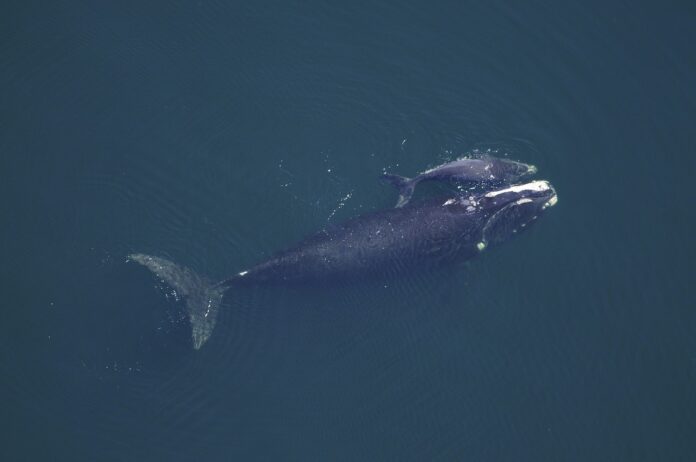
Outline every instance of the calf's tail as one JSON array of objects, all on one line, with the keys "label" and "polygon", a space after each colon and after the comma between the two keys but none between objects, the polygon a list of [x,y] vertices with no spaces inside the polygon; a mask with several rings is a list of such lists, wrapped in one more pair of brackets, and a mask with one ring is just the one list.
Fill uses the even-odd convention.
[{"label": "calf's tail", "polygon": [[414,192],[414,189],[417,182],[416,180],[393,174],[385,173],[380,177],[395,186],[399,191],[399,197],[395,208],[400,208],[406,205],[410,200]]}]

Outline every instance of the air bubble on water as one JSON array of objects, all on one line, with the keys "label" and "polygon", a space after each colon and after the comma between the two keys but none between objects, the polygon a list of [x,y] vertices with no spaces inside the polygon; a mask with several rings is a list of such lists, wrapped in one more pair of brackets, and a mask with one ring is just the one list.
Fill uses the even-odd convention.
[{"label": "air bubble on water", "polygon": [[352,191],[348,193],[345,196],[340,199],[338,204],[330,214],[327,219],[327,221],[331,220],[333,217],[337,212],[339,210],[344,207],[346,202],[352,197]]}]

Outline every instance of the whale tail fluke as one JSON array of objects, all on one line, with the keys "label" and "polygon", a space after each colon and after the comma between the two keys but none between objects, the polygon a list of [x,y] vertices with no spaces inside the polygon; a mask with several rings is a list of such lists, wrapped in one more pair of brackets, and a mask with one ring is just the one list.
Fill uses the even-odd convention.
[{"label": "whale tail fluke", "polygon": [[406,205],[410,200],[413,194],[415,186],[417,182],[416,180],[394,174],[382,173],[381,178],[395,186],[399,191],[399,197],[395,208],[400,208]]},{"label": "whale tail fluke", "polygon": [[211,335],[216,323],[219,307],[222,301],[223,295],[227,287],[219,284],[215,285],[189,268],[174,263],[163,258],[141,254],[132,254],[128,256],[128,261],[136,262],[146,267],[165,283],[173,289],[176,299],[184,299],[187,312],[192,329],[192,341],[194,349],[200,349]]}]

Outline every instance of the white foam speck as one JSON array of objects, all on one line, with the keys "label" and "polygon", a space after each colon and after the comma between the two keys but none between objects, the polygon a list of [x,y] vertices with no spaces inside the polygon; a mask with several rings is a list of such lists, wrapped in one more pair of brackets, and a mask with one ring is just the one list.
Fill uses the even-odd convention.
[{"label": "white foam speck", "polygon": [[348,193],[344,196],[344,197],[340,199],[338,205],[334,209],[329,215],[327,219],[327,221],[331,220],[333,217],[338,211],[339,210],[344,207],[346,202],[352,197],[352,191]]}]

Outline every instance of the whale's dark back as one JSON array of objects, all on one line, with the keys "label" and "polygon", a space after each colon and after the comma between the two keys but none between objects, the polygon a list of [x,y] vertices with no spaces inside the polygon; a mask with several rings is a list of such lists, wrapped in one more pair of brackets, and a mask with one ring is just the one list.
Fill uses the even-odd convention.
[{"label": "whale's dark back", "polygon": [[323,281],[336,278],[361,277],[379,274],[388,275],[416,267],[426,268],[473,257],[478,253],[477,244],[481,239],[481,231],[488,213],[467,211],[466,206],[458,202],[444,204],[445,200],[435,201],[417,206],[398,209],[389,209],[363,215],[337,226],[325,229],[315,234],[286,250],[228,280],[227,283],[281,283]]}]

